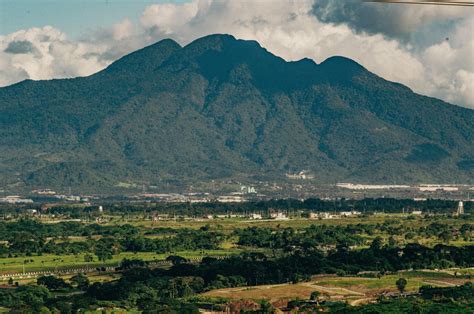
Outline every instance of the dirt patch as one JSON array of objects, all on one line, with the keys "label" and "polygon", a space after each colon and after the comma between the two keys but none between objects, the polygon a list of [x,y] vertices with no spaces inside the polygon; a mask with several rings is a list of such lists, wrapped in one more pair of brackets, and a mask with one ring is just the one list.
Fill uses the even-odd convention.
[{"label": "dirt patch", "polygon": [[297,298],[304,299],[308,299],[312,291],[319,290],[315,287],[307,286],[299,284],[284,284],[280,285],[269,285],[249,287],[238,288],[222,289],[206,292],[204,296],[223,297],[234,299],[251,299],[255,300],[262,299],[270,300],[289,299]]}]

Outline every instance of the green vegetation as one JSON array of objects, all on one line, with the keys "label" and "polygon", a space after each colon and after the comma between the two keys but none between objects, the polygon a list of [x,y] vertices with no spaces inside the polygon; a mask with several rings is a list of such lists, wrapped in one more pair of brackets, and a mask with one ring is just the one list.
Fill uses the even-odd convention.
[{"label": "green vegetation", "polygon": [[418,95],[400,84],[389,82],[371,73],[355,62],[342,57],[331,57],[319,65],[307,59],[289,63],[271,54],[255,42],[238,40],[228,35],[212,35],[197,40],[182,48],[171,40],[165,40],[135,52],[119,60],[103,71],[89,77],[63,80],[27,81],[0,89],[0,182],[14,188],[41,186],[64,188],[70,186],[83,191],[116,191],[145,184],[168,188],[189,186],[197,182],[229,178],[258,181],[262,178],[283,181],[285,173],[307,169],[315,172],[318,182],[349,180],[363,182],[474,182],[473,110],[450,105],[439,100]]},{"label": "green vegetation", "polygon": [[[151,214],[160,211],[164,214],[170,207],[127,205],[110,206],[107,214],[94,212],[87,208],[58,207],[39,218],[27,218],[19,211],[0,223],[0,269],[5,275],[0,290],[0,306],[11,312],[48,312],[75,313],[79,310],[98,311],[150,312],[156,309],[170,313],[195,312],[199,309],[225,309],[229,307],[271,313],[290,300],[287,307],[301,310],[318,309],[338,313],[385,310],[390,306],[400,311],[420,307],[428,309],[445,309],[456,312],[470,306],[470,286],[460,286],[470,281],[474,273],[473,223],[469,215],[454,218],[441,214],[417,217],[398,214],[372,215],[336,220],[310,220],[304,217],[309,210],[300,210],[293,219],[282,221],[258,221],[239,218],[218,218],[206,221],[178,220],[152,221]],[[324,210],[326,203],[318,200],[259,203],[260,208],[276,205],[284,208],[293,202],[296,208],[310,205],[313,211]],[[198,210],[216,215],[229,210],[244,211],[249,204],[232,207],[211,204]],[[386,200],[387,208],[397,208],[402,201]],[[49,271],[29,277],[21,275],[33,271]],[[195,209],[170,205],[187,213]],[[439,201],[440,211],[449,204]],[[79,221],[62,221],[75,217]],[[65,274],[58,271],[76,269]],[[374,305],[363,305],[368,302],[378,302]]]},{"label": "green vegetation", "polygon": [[397,289],[401,292],[399,293],[403,293],[404,292],[408,282],[407,281],[405,278],[400,278],[396,281]]}]

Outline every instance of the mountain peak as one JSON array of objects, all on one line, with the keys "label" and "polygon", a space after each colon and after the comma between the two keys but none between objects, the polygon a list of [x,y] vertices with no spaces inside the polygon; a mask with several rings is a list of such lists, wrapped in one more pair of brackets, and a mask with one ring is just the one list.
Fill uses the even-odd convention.
[{"label": "mountain peak", "polygon": [[341,69],[348,70],[366,70],[364,67],[352,59],[342,56],[331,56],[322,62],[320,65],[324,67],[331,68]]},{"label": "mountain peak", "polygon": [[136,72],[153,70],[155,68],[159,66],[173,53],[181,49],[181,46],[175,41],[171,39],[164,39],[162,40],[126,55],[113,63],[102,72],[108,73],[125,72],[132,71]]},{"label": "mountain peak", "polygon": [[241,40],[229,35],[218,34],[204,37],[182,47],[172,40],[163,40],[123,57],[101,72],[84,79],[60,80],[20,84],[13,88],[0,88],[0,182],[16,184],[21,180],[27,185],[44,186],[115,186],[120,182],[146,182],[150,184],[185,182],[198,182],[202,180],[239,177],[285,180],[284,174],[291,170],[308,169],[314,172],[319,183],[349,180],[363,182],[403,182],[456,180],[472,183],[474,179],[474,149],[472,143],[474,111],[463,110],[434,99],[421,96],[372,74],[355,61],[344,57],[330,57],[319,65],[309,59],[288,62],[266,50],[255,41]]}]

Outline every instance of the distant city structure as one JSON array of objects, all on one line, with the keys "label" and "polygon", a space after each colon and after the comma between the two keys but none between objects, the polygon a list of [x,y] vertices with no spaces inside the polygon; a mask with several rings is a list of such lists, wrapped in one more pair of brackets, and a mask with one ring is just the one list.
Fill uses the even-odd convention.
[{"label": "distant city structure", "polygon": [[361,212],[352,210],[353,211],[344,211],[340,212],[340,215],[345,217],[356,216],[361,215]]},{"label": "distant city structure", "polygon": [[227,203],[237,203],[244,202],[245,200],[242,196],[236,195],[222,195],[224,196],[219,196],[216,200],[218,201],[216,202]]},{"label": "distant city structure", "polygon": [[271,219],[280,220],[287,220],[289,219],[285,213],[281,212],[276,212],[274,213],[270,213],[270,217]]},{"label": "distant city structure", "polygon": [[427,184],[423,184],[419,186],[419,191],[426,192],[432,192],[439,191],[452,192],[457,191],[459,190],[459,186],[451,185],[443,185]]},{"label": "distant city structure", "polygon": [[242,187],[241,185],[241,193],[244,194],[256,194],[257,192],[255,188],[256,187],[251,186],[247,186],[243,185]]},{"label": "distant city structure", "polygon": [[258,220],[262,219],[262,215],[258,213],[251,213],[248,218],[252,220]]},{"label": "distant city structure", "polygon": [[36,190],[33,190],[32,193],[40,195],[53,195],[57,194],[54,190],[48,189],[40,189]]},{"label": "distant city structure", "polygon": [[456,216],[464,215],[464,205],[463,201],[459,201],[456,211],[454,214]]},{"label": "distant city structure", "polygon": [[348,189],[353,190],[374,190],[393,189],[408,189],[411,187],[408,185],[381,185],[363,184],[343,183],[337,183],[336,186],[340,188]]},{"label": "distant city structure", "polygon": [[299,171],[301,172],[290,174],[292,173],[287,173],[286,176],[287,178],[291,179],[310,180],[315,178],[315,176],[307,170],[306,170]]},{"label": "distant city structure", "polygon": [[33,200],[31,199],[21,198],[20,196],[16,195],[10,195],[12,196],[7,196],[3,198],[0,198],[0,202],[4,203],[15,204],[24,204],[33,203]]}]

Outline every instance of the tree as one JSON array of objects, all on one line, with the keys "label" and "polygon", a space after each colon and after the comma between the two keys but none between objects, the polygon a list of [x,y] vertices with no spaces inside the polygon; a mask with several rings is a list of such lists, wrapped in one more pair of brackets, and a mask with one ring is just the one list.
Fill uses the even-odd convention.
[{"label": "tree", "polygon": [[397,289],[401,292],[399,293],[403,293],[407,284],[407,280],[404,278],[399,278],[396,282]]},{"label": "tree", "polygon": [[106,245],[102,242],[98,241],[98,242],[95,248],[95,253],[99,261],[105,262],[105,261],[113,258],[114,251],[113,250],[111,247]]},{"label": "tree", "polygon": [[319,304],[319,298],[321,294],[319,291],[313,291],[310,296],[310,300],[315,301],[316,301],[317,304]]},{"label": "tree", "polygon": [[267,314],[274,313],[274,309],[272,305],[266,300],[262,300],[260,303],[260,313],[265,314]]},{"label": "tree", "polygon": [[439,239],[446,243],[449,243],[452,239],[452,235],[451,231],[447,230],[441,232],[438,236]]},{"label": "tree", "polygon": [[70,285],[65,282],[64,279],[60,278],[50,275],[46,276],[42,276],[37,279],[37,283],[38,285],[42,285],[48,288],[48,290],[56,290],[70,288]]},{"label": "tree", "polygon": [[173,265],[177,265],[187,263],[187,259],[183,257],[175,255],[171,255],[166,258],[166,261],[170,261]]},{"label": "tree", "polygon": [[84,262],[92,262],[94,259],[94,257],[90,254],[85,254],[84,257]]},{"label": "tree", "polygon": [[371,248],[373,250],[381,250],[383,245],[383,238],[382,238],[379,236],[372,241]]},{"label": "tree", "polygon": [[88,287],[90,282],[87,276],[81,273],[78,274],[70,278],[70,282],[76,286],[76,288],[80,289],[81,290],[86,290]]},{"label": "tree", "polygon": [[95,253],[99,261],[105,262],[105,261],[113,258],[113,251],[107,248],[97,248],[95,251]]},{"label": "tree", "polygon": [[16,289],[15,298],[15,304],[10,304],[11,308],[21,310],[17,312],[24,313],[40,313],[42,308],[47,300],[51,298],[51,294],[47,288],[43,286],[27,285],[20,287]]},{"label": "tree", "polygon": [[390,236],[388,240],[388,245],[391,249],[392,248],[396,247],[397,243],[396,239],[392,236]]}]

